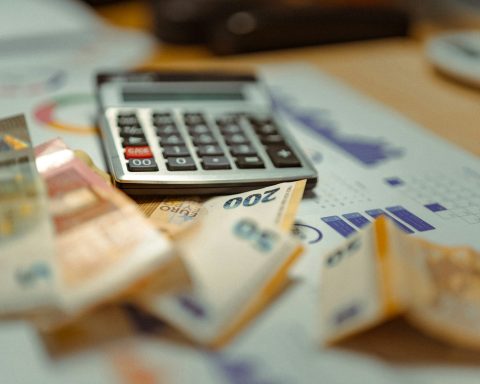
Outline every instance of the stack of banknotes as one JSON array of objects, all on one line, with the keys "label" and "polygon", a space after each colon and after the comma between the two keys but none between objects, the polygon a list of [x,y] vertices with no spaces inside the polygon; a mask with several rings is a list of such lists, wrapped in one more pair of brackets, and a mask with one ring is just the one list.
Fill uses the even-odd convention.
[{"label": "stack of banknotes", "polygon": [[302,245],[290,232],[304,189],[304,181],[286,183],[238,195],[217,197],[207,200],[196,198],[181,200],[168,199],[155,203],[148,219],[136,203],[112,186],[101,173],[58,139],[32,148],[24,117],[17,116],[0,122],[0,270],[2,285],[0,292],[0,315],[7,318],[16,317],[26,318],[34,322],[42,332],[51,333],[67,328],[114,303],[128,302],[169,323],[194,341],[211,346],[222,345],[249,321],[285,283],[289,268],[302,252]]},{"label": "stack of banknotes", "polygon": [[[206,199],[197,197],[132,200],[111,185],[108,176],[94,166],[84,154],[72,151],[59,139],[32,148],[25,120],[21,115],[0,121],[0,314],[2,318],[21,318],[30,320],[46,335],[69,335],[68,329],[93,329],[92,336],[122,324],[122,311],[117,310],[123,302],[169,324],[194,342],[214,347],[223,345],[254,317],[288,282],[288,270],[304,251],[301,243],[291,232],[306,181],[289,182],[239,194]],[[395,316],[402,315],[425,332],[448,342],[467,347],[480,349],[480,253],[464,247],[448,248],[405,234],[385,218],[379,218],[371,225],[347,239],[341,247],[323,255],[319,293],[318,329],[321,342],[328,345],[372,327]],[[105,326],[93,319],[107,319]]]}]

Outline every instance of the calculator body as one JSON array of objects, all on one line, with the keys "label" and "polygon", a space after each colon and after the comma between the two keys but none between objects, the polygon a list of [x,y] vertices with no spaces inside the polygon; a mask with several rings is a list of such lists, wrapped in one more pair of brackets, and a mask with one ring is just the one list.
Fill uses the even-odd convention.
[{"label": "calculator body", "polygon": [[220,194],[238,192],[286,181],[307,179],[307,189],[313,188],[317,181],[317,174],[309,160],[274,114],[266,88],[255,76],[248,74],[184,73],[138,71],[134,72],[102,73],[97,76],[97,98],[99,109],[99,123],[108,164],[116,186],[131,195],[151,195]]}]

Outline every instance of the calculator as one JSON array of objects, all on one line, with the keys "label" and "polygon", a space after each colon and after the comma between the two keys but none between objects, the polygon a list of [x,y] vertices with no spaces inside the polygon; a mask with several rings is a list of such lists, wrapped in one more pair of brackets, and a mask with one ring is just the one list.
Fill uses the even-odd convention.
[{"label": "calculator", "polygon": [[308,158],[294,140],[273,110],[269,95],[265,86],[254,74],[248,74],[151,71],[135,71],[131,72],[104,72],[97,75],[96,91],[99,110],[99,122],[108,165],[112,174],[115,185],[130,195],[151,195],[220,194],[233,193],[282,182],[303,179],[307,180],[306,189],[312,189],[317,181],[317,173]]}]

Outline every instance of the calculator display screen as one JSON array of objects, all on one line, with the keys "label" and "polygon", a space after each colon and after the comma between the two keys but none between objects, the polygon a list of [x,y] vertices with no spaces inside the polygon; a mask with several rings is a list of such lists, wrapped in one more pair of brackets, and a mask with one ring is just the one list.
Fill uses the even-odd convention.
[{"label": "calculator display screen", "polygon": [[123,90],[122,94],[124,102],[140,102],[163,101],[241,101],[245,100],[245,95],[240,92],[202,92],[198,91],[194,92],[161,92],[155,91],[148,92],[129,90]]}]

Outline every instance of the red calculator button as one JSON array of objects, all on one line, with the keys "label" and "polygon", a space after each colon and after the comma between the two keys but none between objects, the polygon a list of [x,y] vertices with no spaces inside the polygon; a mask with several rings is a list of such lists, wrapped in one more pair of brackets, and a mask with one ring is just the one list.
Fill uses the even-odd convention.
[{"label": "red calculator button", "polygon": [[126,146],[128,147],[125,147],[125,158],[127,159],[142,158],[151,158],[154,156],[153,155],[149,146],[138,146],[134,147],[130,146]]}]

